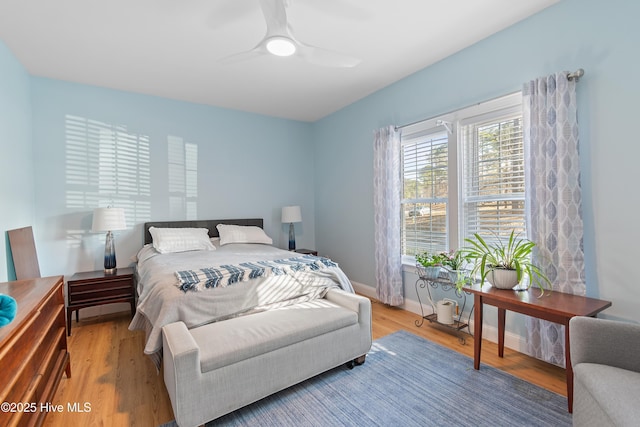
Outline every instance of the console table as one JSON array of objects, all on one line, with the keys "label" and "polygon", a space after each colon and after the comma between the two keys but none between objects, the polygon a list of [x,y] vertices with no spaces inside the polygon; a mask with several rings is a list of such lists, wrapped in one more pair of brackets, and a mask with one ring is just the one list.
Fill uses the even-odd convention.
[{"label": "console table", "polygon": [[483,314],[483,305],[488,304],[498,308],[498,357],[504,357],[504,343],[506,310],[512,311],[564,325],[565,329],[565,357],[568,405],[568,411],[572,413],[573,395],[573,374],[570,357],[569,330],[569,320],[575,316],[582,316],[595,317],[598,313],[611,306],[612,302],[554,291],[540,297],[540,290],[533,287],[528,290],[503,290],[495,288],[489,284],[483,286],[477,285],[463,288],[474,294],[474,369],[478,370],[480,366]]}]

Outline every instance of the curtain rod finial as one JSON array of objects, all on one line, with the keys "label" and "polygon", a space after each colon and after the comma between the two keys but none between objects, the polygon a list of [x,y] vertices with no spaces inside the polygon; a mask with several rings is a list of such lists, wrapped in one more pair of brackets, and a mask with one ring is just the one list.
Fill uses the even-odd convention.
[{"label": "curtain rod finial", "polygon": [[574,80],[577,82],[581,76],[582,77],[584,74],[584,70],[581,68],[572,73],[568,73],[566,77],[570,80]]}]

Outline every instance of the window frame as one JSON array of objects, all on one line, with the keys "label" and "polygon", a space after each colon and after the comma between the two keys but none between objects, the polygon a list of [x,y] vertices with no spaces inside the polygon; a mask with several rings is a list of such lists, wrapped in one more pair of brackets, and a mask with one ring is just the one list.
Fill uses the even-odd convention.
[{"label": "window frame", "polygon": [[[464,164],[462,141],[461,133],[464,126],[471,124],[500,118],[517,113],[522,113],[522,93],[518,91],[483,102],[408,125],[401,127],[400,145],[402,150],[405,145],[445,129],[449,132],[448,143],[448,194],[446,210],[447,250],[457,249],[462,246],[465,229],[464,218],[463,182]],[[415,256],[401,254],[405,270],[415,271]],[[401,159],[400,173],[404,177],[403,159]],[[404,204],[401,203],[400,215],[404,215]],[[404,200],[404,178],[401,200]],[[404,228],[404,219],[402,220],[401,234]]]}]

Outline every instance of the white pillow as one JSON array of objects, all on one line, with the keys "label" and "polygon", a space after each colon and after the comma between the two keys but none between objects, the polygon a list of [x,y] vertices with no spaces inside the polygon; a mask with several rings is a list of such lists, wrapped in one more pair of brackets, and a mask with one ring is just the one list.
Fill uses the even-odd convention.
[{"label": "white pillow", "polygon": [[220,238],[220,245],[235,243],[250,243],[267,244],[271,245],[273,242],[269,235],[268,237],[262,228],[255,226],[242,226],[223,224],[218,224],[217,228]]},{"label": "white pillow", "polygon": [[162,228],[150,227],[149,231],[153,239],[153,245],[156,250],[161,253],[183,252],[188,251],[211,250],[215,250],[214,246],[209,239],[208,233],[208,229],[204,228]]}]

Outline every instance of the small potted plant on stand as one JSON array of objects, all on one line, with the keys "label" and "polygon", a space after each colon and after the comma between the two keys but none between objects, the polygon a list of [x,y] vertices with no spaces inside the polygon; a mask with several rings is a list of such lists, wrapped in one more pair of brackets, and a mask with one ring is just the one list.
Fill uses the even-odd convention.
[{"label": "small potted plant on stand", "polygon": [[418,275],[423,278],[431,280],[437,279],[440,273],[442,262],[442,258],[441,254],[431,253],[426,251],[416,255],[416,266],[418,271]]},{"label": "small potted plant on stand", "polygon": [[495,287],[501,289],[512,289],[518,284],[523,284],[523,279],[526,279],[526,289],[530,288],[533,284],[537,285],[543,294],[546,289],[551,290],[551,283],[539,267],[533,264],[531,257],[532,251],[536,244],[528,239],[520,239],[513,229],[506,243],[497,236],[495,242],[487,243],[478,233],[474,234],[474,239],[465,239],[471,246],[464,249],[466,257],[474,262],[472,277],[478,272],[481,285],[487,280]]},{"label": "small potted plant on stand", "polygon": [[456,288],[459,290],[467,281],[467,273],[464,268],[468,262],[466,254],[464,250],[454,250],[449,252],[443,252],[440,254],[442,267],[446,269],[451,282],[456,284]]}]

